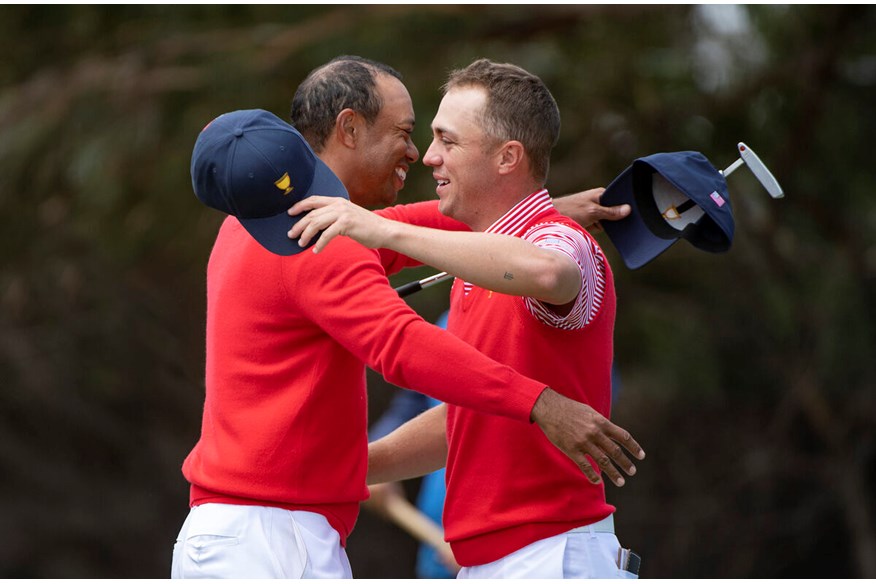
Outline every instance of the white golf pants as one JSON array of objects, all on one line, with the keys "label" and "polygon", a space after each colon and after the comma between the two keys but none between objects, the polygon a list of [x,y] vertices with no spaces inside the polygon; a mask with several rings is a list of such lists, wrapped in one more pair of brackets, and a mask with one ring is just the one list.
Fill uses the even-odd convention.
[{"label": "white golf pants", "polygon": [[303,511],[291,511],[270,507],[217,504],[210,503],[191,508],[174,545],[171,578],[263,578],[280,579],[325,578],[334,579],[353,578],[346,553],[340,544],[339,535],[322,515]]},{"label": "white golf pants", "polygon": [[634,579],[638,577],[618,567],[620,544],[613,530],[613,516],[590,526],[580,527],[559,535],[537,541],[491,563],[470,567],[464,567],[457,575],[457,579],[612,579],[623,578]]}]

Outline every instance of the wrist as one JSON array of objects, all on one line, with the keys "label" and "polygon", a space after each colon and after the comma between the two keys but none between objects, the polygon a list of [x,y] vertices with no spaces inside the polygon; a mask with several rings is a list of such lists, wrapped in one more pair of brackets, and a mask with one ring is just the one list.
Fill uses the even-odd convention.
[{"label": "wrist", "polygon": [[405,246],[406,242],[406,237],[410,237],[409,231],[410,227],[408,224],[394,220],[386,220],[382,232],[382,243],[381,247],[393,250],[407,255]]},{"label": "wrist", "polygon": [[540,425],[550,408],[551,400],[558,394],[547,385],[537,398],[530,413],[530,422],[535,423]]}]

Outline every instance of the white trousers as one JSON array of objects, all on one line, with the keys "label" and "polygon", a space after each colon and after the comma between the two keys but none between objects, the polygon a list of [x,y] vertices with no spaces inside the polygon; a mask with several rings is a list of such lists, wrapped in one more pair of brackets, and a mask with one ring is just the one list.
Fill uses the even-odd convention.
[{"label": "white trousers", "polygon": [[610,516],[603,521],[535,542],[491,563],[470,567],[464,567],[457,575],[457,579],[614,579],[619,578],[636,579],[636,575],[620,569],[618,563],[620,544],[613,530],[613,518]]},{"label": "white trousers", "polygon": [[339,535],[322,515],[304,511],[291,511],[270,507],[217,504],[210,503],[192,508],[174,545],[171,578],[251,578],[296,579],[309,578],[350,579],[352,575],[348,558],[340,543]]}]

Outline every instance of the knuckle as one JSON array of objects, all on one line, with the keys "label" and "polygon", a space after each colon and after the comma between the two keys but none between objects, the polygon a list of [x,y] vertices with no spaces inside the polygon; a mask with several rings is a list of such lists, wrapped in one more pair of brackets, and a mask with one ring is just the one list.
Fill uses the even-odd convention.
[{"label": "knuckle", "polygon": [[602,434],[602,432],[597,425],[588,425],[584,430],[583,435],[588,441],[592,441]]}]

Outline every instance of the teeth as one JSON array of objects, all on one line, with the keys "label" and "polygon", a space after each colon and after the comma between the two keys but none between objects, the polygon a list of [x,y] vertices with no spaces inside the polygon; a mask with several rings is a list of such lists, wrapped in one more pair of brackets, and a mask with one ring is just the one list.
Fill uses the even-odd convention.
[{"label": "teeth", "polygon": [[399,168],[395,170],[400,179],[403,181],[406,179],[406,171],[403,169]]}]

